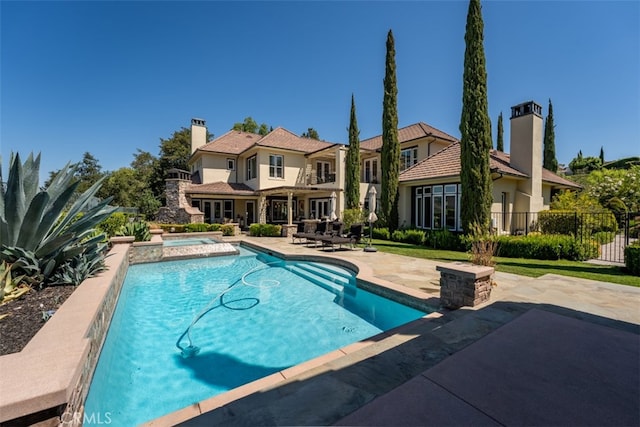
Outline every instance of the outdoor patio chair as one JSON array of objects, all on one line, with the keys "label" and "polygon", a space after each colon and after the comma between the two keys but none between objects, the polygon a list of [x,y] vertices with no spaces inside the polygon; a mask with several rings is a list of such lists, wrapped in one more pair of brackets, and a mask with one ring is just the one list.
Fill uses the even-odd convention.
[{"label": "outdoor patio chair", "polygon": [[345,236],[340,235],[328,236],[324,236],[319,238],[322,244],[323,249],[329,247],[334,251],[337,244],[341,250],[343,245],[350,245],[352,250],[355,245],[359,243],[362,237],[363,229],[363,224],[352,224],[349,233]]},{"label": "outdoor patio chair", "polygon": [[293,244],[297,238],[300,242],[308,244],[310,240],[315,242],[315,238],[319,235],[325,235],[327,227],[327,222],[319,222],[315,232],[297,232],[292,235],[292,240]]}]

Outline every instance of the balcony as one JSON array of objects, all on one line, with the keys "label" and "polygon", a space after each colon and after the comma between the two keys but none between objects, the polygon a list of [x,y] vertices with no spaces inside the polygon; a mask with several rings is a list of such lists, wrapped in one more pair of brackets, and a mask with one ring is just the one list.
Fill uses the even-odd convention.
[{"label": "balcony", "polygon": [[336,173],[330,173],[322,174],[318,175],[315,171],[306,175],[306,185],[316,185],[336,182]]}]

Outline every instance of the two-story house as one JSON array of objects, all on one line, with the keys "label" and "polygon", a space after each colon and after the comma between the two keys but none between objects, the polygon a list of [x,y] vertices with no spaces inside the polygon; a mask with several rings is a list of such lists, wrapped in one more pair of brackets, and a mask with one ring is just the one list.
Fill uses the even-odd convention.
[{"label": "two-story house", "polygon": [[[239,222],[243,227],[254,222],[290,224],[297,220],[327,218],[333,213],[340,218],[344,203],[346,145],[300,137],[283,128],[277,128],[265,136],[232,130],[209,142],[205,141],[207,132],[204,120],[191,119],[191,172],[172,170],[167,180],[167,207],[161,209],[159,220],[169,222]],[[441,229],[460,230],[460,144],[457,138],[421,122],[397,130],[402,154],[400,160],[399,211],[400,225],[425,229]],[[511,155],[493,150],[490,155],[493,189],[494,229],[504,231],[513,231],[526,226],[520,223],[528,218],[520,214],[547,210],[554,192],[564,189],[577,189],[578,185],[542,168],[542,117],[540,105],[531,101],[512,107],[510,144]],[[368,190],[373,186],[380,192],[382,136],[361,141],[361,173],[360,196],[363,207],[368,210]]]},{"label": "two-story house", "polygon": [[[161,209],[158,219],[168,222],[219,222],[232,221],[247,225],[254,222],[289,223],[299,219],[316,219],[330,217],[333,208],[338,218],[344,207],[346,145],[300,137],[283,128],[277,128],[265,136],[232,130],[209,142],[206,141],[207,128],[204,119],[191,119],[191,143],[190,172],[172,170],[167,180],[167,207]],[[455,138],[424,123],[418,123],[398,130],[403,169],[455,142]],[[361,141],[361,203],[366,209],[368,203],[367,192],[372,185],[379,191],[382,140],[380,136]]]}]

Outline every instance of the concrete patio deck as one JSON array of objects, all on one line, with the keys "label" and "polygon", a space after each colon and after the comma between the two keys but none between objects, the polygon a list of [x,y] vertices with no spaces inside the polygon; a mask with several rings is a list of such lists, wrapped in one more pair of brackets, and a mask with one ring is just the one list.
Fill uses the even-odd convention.
[{"label": "concrete patio deck", "polygon": [[[224,425],[590,425],[640,425],[640,293],[638,288],[553,275],[548,275],[535,279],[497,272],[490,302],[477,307],[442,312],[440,317],[422,320],[350,354],[328,362],[185,422],[185,426]],[[293,244],[287,238],[243,238],[283,254],[321,254],[355,262],[364,269],[363,273],[423,293],[430,301],[437,302],[439,275],[435,268],[439,263],[383,253],[368,253],[361,250],[323,253],[318,249]]]}]

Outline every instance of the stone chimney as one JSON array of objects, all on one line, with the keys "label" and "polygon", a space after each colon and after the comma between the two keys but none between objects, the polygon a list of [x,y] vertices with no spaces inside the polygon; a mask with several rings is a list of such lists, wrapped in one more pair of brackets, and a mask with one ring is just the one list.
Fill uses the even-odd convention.
[{"label": "stone chimney", "polygon": [[537,212],[543,209],[542,184],[542,172],[543,130],[542,107],[534,101],[530,101],[511,107],[510,130],[510,160],[511,166],[528,175],[529,179],[522,183],[518,184],[519,193],[516,197],[516,209],[520,211]]},{"label": "stone chimney", "polygon": [[192,154],[200,147],[207,143],[207,130],[205,120],[196,118],[192,118],[191,123],[191,152]]}]

